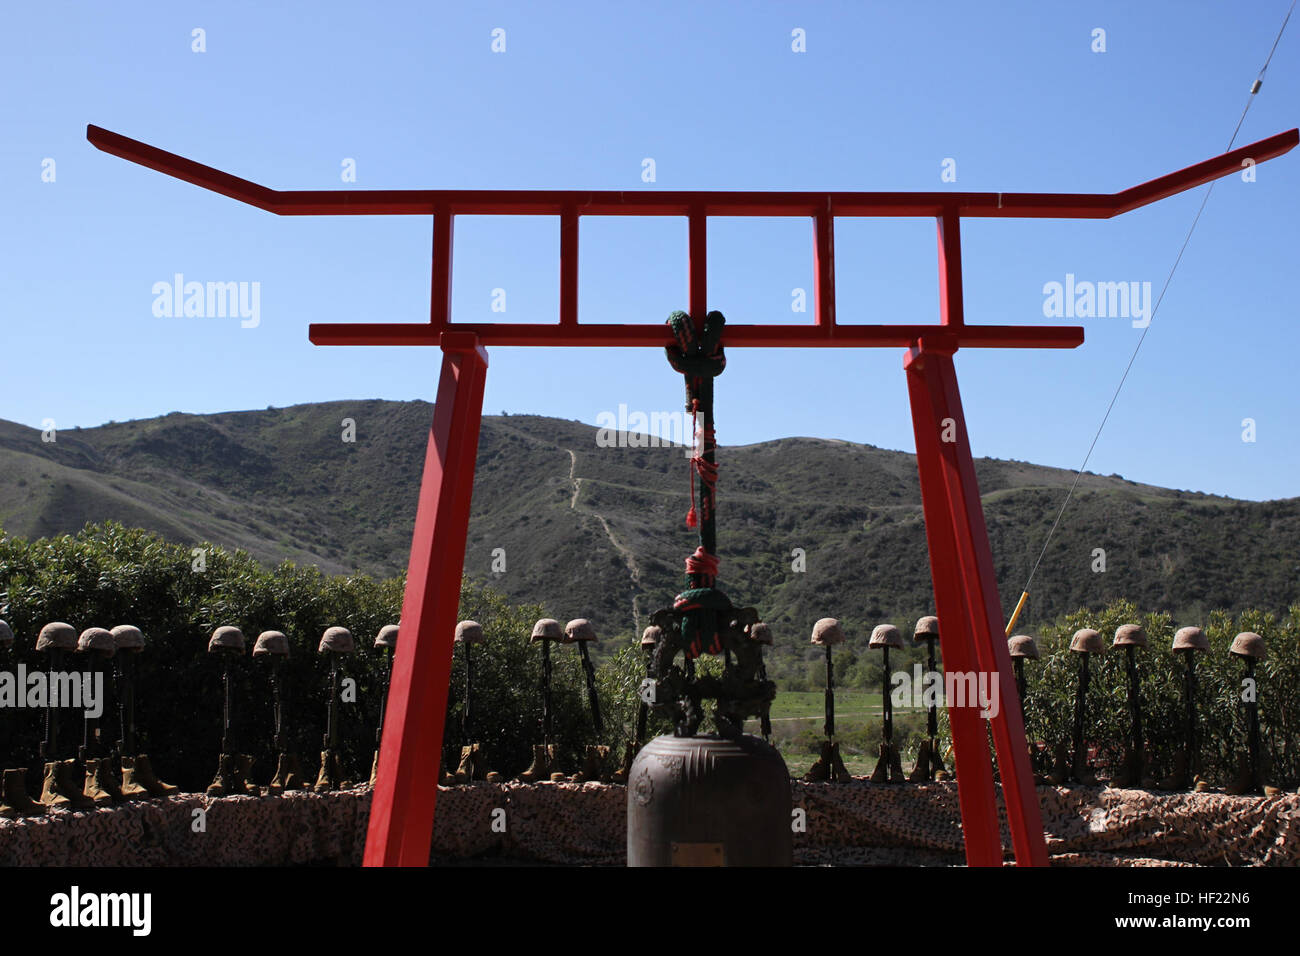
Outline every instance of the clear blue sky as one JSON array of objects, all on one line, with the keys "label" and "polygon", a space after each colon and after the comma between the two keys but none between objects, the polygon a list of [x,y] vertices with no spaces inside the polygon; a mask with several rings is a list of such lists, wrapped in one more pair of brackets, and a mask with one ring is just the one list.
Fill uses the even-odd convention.
[{"label": "clear blue sky", "polygon": [[[0,265],[0,416],[35,426],[50,417],[62,428],[183,411],[204,412],[347,398],[433,399],[439,355],[435,349],[318,348],[306,341],[309,321],[423,321],[428,311],[430,225],[425,218],[277,218],[95,151],[83,138],[90,122],[276,188],[686,188],[1061,191],[1116,191],[1223,151],[1289,2],[1262,0],[1248,5],[1206,2],[470,4],[10,3],[1,16]],[[1300,150],[1259,167],[1256,183],[1232,176],[1218,185],[1089,468],[1155,484],[1259,499],[1300,495],[1300,409],[1296,381]],[[1202,196],[1198,190],[1108,222],[969,221],[964,230],[968,322],[1042,323],[1043,284],[1066,279],[1162,283]],[[1079,463],[1139,333],[1125,318],[1083,319],[1088,341],[1077,351],[965,351],[957,359],[975,453],[1072,468]],[[913,449],[900,350],[734,350],[719,386],[719,439],[724,445],[811,434]],[[492,350],[485,408],[593,421],[605,409],[678,409],[683,387],[658,350]],[[685,222],[676,220],[584,220],[581,311],[584,321],[659,321],[685,304]],[[454,318],[552,322],[558,302],[556,221],[463,219],[457,222]],[[934,321],[937,313],[934,225],[926,220],[858,220],[837,227],[841,321]],[[811,286],[810,226],[800,220],[719,221],[710,227],[710,303],[734,322],[790,322],[791,289]],[[235,318],[155,318],[153,286],[179,272],[188,280],[260,282],[260,325],[245,330]],[[1290,24],[1237,142],[1246,144],[1300,123],[1300,23]],[[490,312],[492,289],[506,289],[507,314]],[[641,183],[643,158],[656,160],[656,184]],[[940,182],[944,159],[956,160],[957,182]],[[1256,419],[1257,441],[1242,442],[1242,419]],[[340,181],[346,158],[356,160],[357,184]],[[206,53],[192,52],[192,29],[205,30]],[[806,53],[791,51],[793,29],[806,31]],[[491,51],[493,29],[505,29],[506,52]],[[1091,51],[1096,27],[1106,30],[1106,53]],[[55,160],[55,182],[42,182],[43,159]]]}]

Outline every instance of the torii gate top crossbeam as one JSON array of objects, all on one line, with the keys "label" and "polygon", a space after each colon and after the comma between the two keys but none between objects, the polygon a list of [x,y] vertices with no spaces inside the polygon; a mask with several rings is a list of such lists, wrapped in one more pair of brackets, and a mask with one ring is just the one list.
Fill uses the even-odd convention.
[{"label": "torii gate top crossbeam", "polygon": [[[279,215],[430,215],[434,222],[430,321],[426,323],[343,323],[310,325],[310,340],[319,345],[440,345],[444,333],[471,333],[484,345],[531,346],[663,346],[670,343],[665,324],[590,324],[578,322],[578,221],[581,216],[682,216],[689,221],[689,313],[700,322],[707,310],[707,217],[712,216],[810,217],[813,221],[815,323],[763,325],[727,324],[726,346],[838,347],[911,346],[921,337],[946,347],[1076,347],[1084,341],[1082,328],[1061,326],[967,326],[964,322],[961,282],[960,218],[1110,218],[1240,170],[1246,159],[1258,163],[1286,153],[1300,142],[1300,130],[1295,128],[1114,194],[1027,193],[787,192],[721,191],[341,190],[277,191],[90,124],[86,139],[103,151]],[[558,325],[450,322],[452,222],[456,215],[543,215],[560,217],[560,312]],[[835,315],[834,220],[838,217],[934,217],[938,222],[940,325],[839,325]]]}]

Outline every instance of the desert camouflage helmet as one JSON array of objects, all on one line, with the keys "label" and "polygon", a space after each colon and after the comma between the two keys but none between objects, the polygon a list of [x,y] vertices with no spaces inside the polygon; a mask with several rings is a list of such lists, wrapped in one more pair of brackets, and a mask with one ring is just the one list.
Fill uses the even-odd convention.
[{"label": "desert camouflage helmet", "polygon": [[564,630],[556,619],[540,619],[535,623],[530,637],[530,641],[564,641],[565,637]]},{"label": "desert camouflage helmet", "polygon": [[594,642],[599,641],[594,627],[588,619],[581,618],[569,621],[565,629],[566,643],[586,642]]},{"label": "desert camouflage helmet", "polygon": [[1147,637],[1143,628],[1137,624],[1125,624],[1116,629],[1113,641],[1113,646],[1118,647],[1145,647],[1147,643]]},{"label": "desert camouflage helmet", "polygon": [[655,625],[650,625],[644,629],[640,644],[642,648],[646,648],[655,646],[663,636],[663,632],[661,628]]},{"label": "desert camouflage helmet", "polygon": [[1230,653],[1240,657],[1261,660],[1266,659],[1266,645],[1264,639],[1258,634],[1254,632],[1242,632],[1236,635],[1230,648]]},{"label": "desert camouflage helmet", "polygon": [[106,629],[98,627],[92,627],[84,630],[79,637],[77,645],[78,652],[96,652],[105,657],[111,657],[116,651],[116,644],[111,633]]},{"label": "desert camouflage helmet", "polygon": [[924,643],[931,638],[937,638],[939,634],[939,622],[937,617],[932,615],[920,617],[915,625],[913,641],[918,644]]},{"label": "desert camouflage helmet", "polygon": [[208,646],[208,652],[210,653],[220,650],[228,650],[242,652],[245,646],[245,638],[241,630],[237,627],[228,625],[216,628],[211,636]]},{"label": "desert camouflage helmet", "polygon": [[13,633],[9,625],[4,620],[0,620],[0,647],[8,647],[13,645],[15,640]]},{"label": "desert camouflage helmet", "polygon": [[288,657],[290,653],[289,641],[285,634],[275,630],[270,630],[260,633],[255,643],[252,654],[253,658],[270,657]]},{"label": "desert camouflage helmet", "polygon": [[1100,632],[1089,628],[1083,628],[1076,631],[1071,640],[1070,647],[1071,652],[1090,654],[1102,654],[1105,650],[1104,642]]},{"label": "desert camouflage helmet", "polygon": [[811,638],[811,644],[822,646],[833,646],[843,643],[846,639],[839,622],[836,618],[820,618],[814,625]]},{"label": "desert camouflage helmet", "polygon": [[1193,650],[1205,652],[1209,652],[1210,646],[1207,636],[1200,627],[1192,626],[1186,626],[1177,631],[1173,640],[1173,650],[1178,651]]},{"label": "desert camouflage helmet", "polygon": [[341,626],[334,626],[326,629],[318,646],[318,653],[351,654],[355,652],[355,641],[353,635],[348,629]]},{"label": "desert camouflage helmet", "polygon": [[769,627],[766,623],[759,621],[751,624],[747,629],[747,633],[749,638],[762,645],[769,646],[773,646],[773,637]]},{"label": "desert camouflage helmet", "polygon": [[144,636],[138,627],[131,625],[124,624],[113,627],[111,631],[118,651],[123,652],[141,652],[145,645]]},{"label": "desert camouflage helmet", "polygon": [[466,620],[457,623],[454,640],[458,643],[471,644],[480,644],[485,643],[485,637],[482,627],[476,621]]},{"label": "desert camouflage helmet", "polygon": [[1031,635],[1013,635],[1008,640],[1008,648],[1011,658],[1034,659],[1039,659],[1040,653],[1035,640]]},{"label": "desert camouflage helmet", "polygon": [[869,648],[880,648],[884,647],[903,648],[903,640],[897,627],[891,624],[879,624],[873,630],[869,642]]},{"label": "desert camouflage helmet", "polygon": [[72,626],[63,622],[51,622],[42,627],[37,639],[36,647],[37,651],[60,650],[75,650],[77,645],[77,633]]},{"label": "desert camouflage helmet", "polygon": [[396,649],[399,630],[398,625],[390,624],[382,627],[376,637],[374,644],[374,648],[383,648]]}]

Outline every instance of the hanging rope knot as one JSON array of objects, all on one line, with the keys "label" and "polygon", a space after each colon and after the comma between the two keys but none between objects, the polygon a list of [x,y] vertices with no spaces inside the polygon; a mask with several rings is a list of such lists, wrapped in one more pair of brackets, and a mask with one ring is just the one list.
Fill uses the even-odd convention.
[{"label": "hanging rope knot", "polygon": [[698,394],[702,378],[719,376],[727,365],[721,341],[722,332],[725,325],[725,317],[718,311],[709,312],[704,322],[702,333],[698,331],[692,318],[686,312],[678,311],[672,313],[667,321],[676,343],[664,348],[671,367],[685,376],[687,393],[687,411],[698,411]]}]

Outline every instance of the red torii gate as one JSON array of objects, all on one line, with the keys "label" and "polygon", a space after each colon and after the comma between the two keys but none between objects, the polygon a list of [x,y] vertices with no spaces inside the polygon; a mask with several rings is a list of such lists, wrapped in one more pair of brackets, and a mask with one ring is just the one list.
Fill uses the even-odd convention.
[{"label": "red torii gate", "polygon": [[[815,323],[799,325],[726,325],[726,347],[902,347],[912,411],[922,500],[945,670],[997,673],[1002,710],[991,720],[1015,857],[1019,866],[1048,864],[1039,806],[1028,761],[1021,708],[1002,627],[1003,616],[952,356],[961,347],[1074,348],[1083,342],[1082,328],[1057,326],[966,326],[963,311],[960,227],[961,217],[1107,219],[1189,189],[1292,150],[1300,130],[1290,130],[1115,194],[635,191],[415,190],[276,191],[92,125],[87,140],[105,152],[279,215],[428,215],[433,217],[432,285],[429,323],[311,324],[308,337],[317,345],[437,345],[444,353],[419,499],[402,613],[402,637],[394,664],[364,859],[365,865],[426,865],[431,844],[438,767],[429,755],[440,754],[488,355],[485,346],[667,346],[671,336],[664,322],[631,325],[578,323],[578,223],[581,216],[679,216],[689,220],[689,313],[698,325],[706,316],[706,225],[708,216],[807,217],[813,219]],[[546,215],[560,218],[560,316],[556,325],[450,322],[453,220],[456,215]],[[835,310],[834,221],[837,217],[934,217],[938,226],[940,323],[936,325],[838,325]],[[970,865],[999,866],[1003,859],[991,761],[982,717],[970,706],[949,708],[967,860]],[[946,424],[954,441],[940,440]]]}]

